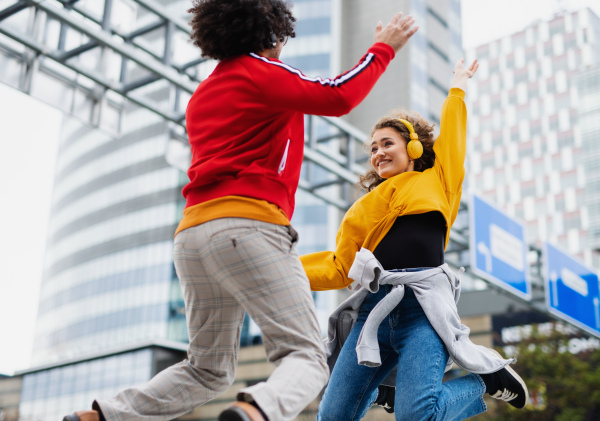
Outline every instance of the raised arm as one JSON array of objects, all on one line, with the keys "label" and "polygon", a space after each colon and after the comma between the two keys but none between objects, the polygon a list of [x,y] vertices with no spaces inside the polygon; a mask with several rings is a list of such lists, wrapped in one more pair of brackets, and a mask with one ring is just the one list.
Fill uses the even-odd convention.
[{"label": "raised arm", "polygon": [[418,26],[413,26],[415,20],[410,16],[403,17],[400,12],[384,28],[380,21],[375,30],[374,44],[361,59],[354,68],[332,79],[315,78],[304,75],[298,70],[278,61],[274,61],[256,54],[250,54],[255,58],[264,62],[264,73],[252,75],[267,103],[272,107],[297,111],[307,114],[338,116],[346,114],[359,104],[367,95],[395,55],[418,30]]},{"label": "raised arm", "polygon": [[454,77],[449,94],[443,105],[441,113],[440,133],[434,145],[436,159],[434,167],[438,173],[445,188],[449,201],[452,202],[450,195],[460,193],[464,176],[464,165],[466,150],[467,111],[464,101],[467,80],[473,76],[479,66],[476,59],[469,68],[465,69],[463,64],[464,60],[460,59],[456,64],[454,70]]}]

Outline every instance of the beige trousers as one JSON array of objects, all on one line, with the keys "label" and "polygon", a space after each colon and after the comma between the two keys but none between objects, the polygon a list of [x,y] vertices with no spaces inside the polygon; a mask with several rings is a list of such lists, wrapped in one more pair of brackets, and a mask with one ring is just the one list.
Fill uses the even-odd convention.
[{"label": "beige trousers", "polygon": [[174,258],[176,270],[183,289],[190,342],[187,359],[161,372],[142,387],[127,389],[110,399],[100,399],[95,402],[107,420],[161,420],[172,419],[187,413],[224,392],[232,383],[235,377],[241,330],[245,311],[260,327],[268,359],[277,366],[268,380],[242,390],[240,399],[253,399],[272,421],[292,420],[316,397],[328,380],[329,373],[308,280],[297,254],[295,244],[297,236],[293,228],[240,218],[224,218],[211,221],[182,231],[175,237]]}]

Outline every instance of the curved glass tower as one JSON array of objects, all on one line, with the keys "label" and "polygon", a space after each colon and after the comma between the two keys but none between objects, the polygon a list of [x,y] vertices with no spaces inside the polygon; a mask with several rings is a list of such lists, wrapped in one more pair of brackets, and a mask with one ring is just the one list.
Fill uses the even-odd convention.
[{"label": "curved glass tower", "polygon": [[148,111],[137,108],[124,111],[122,134],[114,135],[72,119],[65,120],[58,157],[49,232],[36,335],[34,365],[126,345],[148,339],[170,339],[186,341],[185,320],[181,295],[172,264],[172,237],[181,212],[182,203],[180,191],[185,178],[182,172],[170,166],[164,158],[169,137],[166,123]]}]

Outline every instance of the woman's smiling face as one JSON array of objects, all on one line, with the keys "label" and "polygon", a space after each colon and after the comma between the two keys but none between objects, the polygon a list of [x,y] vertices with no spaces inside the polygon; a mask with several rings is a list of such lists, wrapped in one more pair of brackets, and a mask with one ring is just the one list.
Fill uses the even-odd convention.
[{"label": "woman's smiling face", "polygon": [[386,127],[375,131],[372,136],[371,151],[371,164],[380,177],[386,179],[402,173],[414,170],[414,162],[409,158],[406,147],[406,140],[393,128]]}]

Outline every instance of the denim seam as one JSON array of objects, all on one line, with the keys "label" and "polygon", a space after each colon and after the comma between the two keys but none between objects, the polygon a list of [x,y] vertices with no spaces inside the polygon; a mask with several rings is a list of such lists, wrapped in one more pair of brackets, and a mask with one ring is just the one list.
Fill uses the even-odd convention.
[{"label": "denim seam", "polygon": [[394,335],[394,333],[393,312],[392,312],[387,316],[388,320],[388,323],[390,328],[389,337],[388,339],[391,346],[394,351],[398,353],[398,350],[397,350],[393,339]]},{"label": "denim seam", "polygon": [[479,381],[482,387],[482,393],[481,391],[480,401],[482,409],[482,413],[487,411],[487,406],[483,397],[486,392],[487,387],[481,376],[478,374],[472,373],[476,375],[475,376]]},{"label": "denim seam", "polygon": [[392,353],[388,353],[384,359],[383,357],[382,363],[371,375],[365,383],[365,385],[354,408],[352,415],[352,419],[354,420],[357,414],[359,406],[363,399],[366,391],[370,385],[373,379],[378,373],[383,365],[384,362],[389,358]]},{"label": "denim seam", "polygon": [[[434,381],[431,386],[430,391],[432,398],[431,397],[431,402],[432,412],[436,412],[432,410],[434,410],[437,403],[437,399],[434,399],[434,391],[436,382]],[[438,353],[438,357],[435,366],[435,371],[436,373],[439,367],[440,363],[440,362],[444,354],[443,350],[442,352]]]}]

